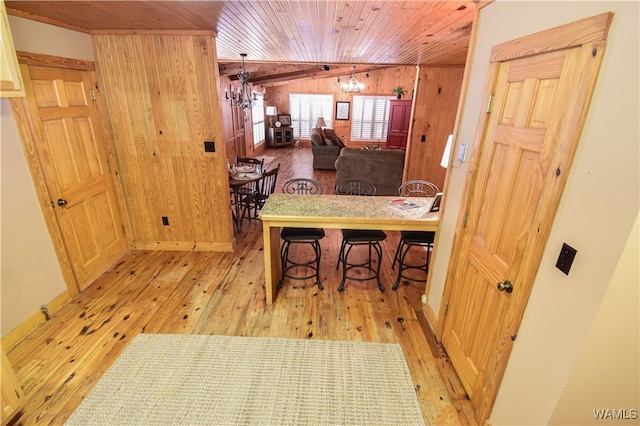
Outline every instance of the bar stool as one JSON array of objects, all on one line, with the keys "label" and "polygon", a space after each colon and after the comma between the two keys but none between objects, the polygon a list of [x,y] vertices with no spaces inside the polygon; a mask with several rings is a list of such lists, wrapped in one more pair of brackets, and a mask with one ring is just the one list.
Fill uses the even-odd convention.
[{"label": "bar stool", "polygon": [[[392,289],[396,290],[403,278],[410,281],[419,282],[423,280],[405,274],[409,270],[420,270],[428,273],[431,249],[432,250],[435,237],[435,232],[431,231],[401,231],[399,244],[393,262],[392,269],[395,269],[396,262],[400,264],[397,277]],[[439,190],[435,185],[430,182],[421,180],[414,180],[403,183],[399,188],[399,195],[403,197],[434,197],[438,194]],[[423,264],[408,264],[405,259],[408,253],[412,247],[422,247],[426,248],[426,262]]]},{"label": "bar stool", "polygon": [[[350,279],[360,281],[376,280],[378,287],[383,292],[385,289],[380,280],[380,270],[382,259],[382,248],[380,242],[386,240],[387,234],[380,230],[352,229],[342,229],[342,241],[337,263],[335,268],[338,269],[341,263],[343,267],[342,279],[337,291],[343,292],[346,279]],[[376,188],[374,184],[366,180],[350,179],[341,182],[337,184],[335,190],[338,195],[351,195],[374,196],[376,192]],[[349,261],[349,255],[354,247],[367,245],[369,251],[367,260],[360,263]],[[371,273],[363,277],[353,275],[349,276],[348,272],[354,269],[365,269]],[[374,268],[372,261],[372,248],[377,253],[377,264]]]},{"label": "bar stool", "polygon": [[[324,288],[320,280],[320,269],[321,247],[318,241],[326,236],[323,228],[304,228],[284,227],[281,231],[280,236],[283,241],[281,248],[281,253],[282,275],[277,287],[282,288],[285,278],[297,280],[304,280],[315,277],[316,283],[319,289],[323,290]],[[312,179],[297,178],[287,181],[283,186],[283,193],[290,194],[322,194],[322,187],[320,183]],[[314,257],[309,260],[299,261],[291,259],[289,251],[292,245],[307,244],[311,246],[314,252]],[[309,275],[301,276],[293,275],[291,271],[300,268],[305,268],[312,271]]]}]

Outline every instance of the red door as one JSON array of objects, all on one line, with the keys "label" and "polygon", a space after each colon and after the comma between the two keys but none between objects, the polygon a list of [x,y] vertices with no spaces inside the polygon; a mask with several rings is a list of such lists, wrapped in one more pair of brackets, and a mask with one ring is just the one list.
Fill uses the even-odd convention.
[{"label": "red door", "polygon": [[389,122],[386,148],[401,149],[406,149],[411,114],[412,100],[392,100],[390,103],[390,107]]}]

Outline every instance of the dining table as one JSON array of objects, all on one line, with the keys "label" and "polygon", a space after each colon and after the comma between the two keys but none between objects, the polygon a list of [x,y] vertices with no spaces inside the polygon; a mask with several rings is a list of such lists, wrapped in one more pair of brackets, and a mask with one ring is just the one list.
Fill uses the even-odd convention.
[{"label": "dining table", "polygon": [[232,198],[232,205],[233,209],[232,214],[234,222],[238,231],[241,232],[242,228],[242,222],[243,218],[242,211],[242,199],[248,195],[249,195],[248,189],[253,188],[252,190],[257,191],[257,183],[263,176],[263,170],[257,171],[253,166],[242,166],[240,167],[235,167],[229,174],[229,182]]},{"label": "dining table", "polygon": [[282,267],[280,255],[280,231],[282,227],[337,229],[401,230],[424,231],[437,231],[439,224],[439,212],[430,210],[435,198],[386,196],[361,197],[356,195],[311,194],[291,194],[275,193],[270,196],[258,216],[263,225],[263,231],[266,304],[271,306],[277,294],[277,285],[281,277]]}]

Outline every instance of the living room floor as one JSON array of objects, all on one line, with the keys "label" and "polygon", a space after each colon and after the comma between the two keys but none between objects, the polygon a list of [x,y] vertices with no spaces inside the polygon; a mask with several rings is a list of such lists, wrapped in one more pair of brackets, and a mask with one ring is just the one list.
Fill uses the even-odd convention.
[{"label": "living room floor", "polygon": [[[236,234],[237,243],[233,253],[153,251],[136,251],[125,257],[87,289],[13,347],[5,348],[27,397],[26,405],[14,424],[63,424],[131,340],[140,333],[203,334],[367,341],[400,344],[406,359],[426,424],[453,425],[474,423],[468,400],[455,376],[447,370],[448,359],[426,327],[421,300],[425,284],[405,281],[396,291],[390,290],[396,276],[391,264],[398,240],[398,233],[392,232],[383,244],[384,256],[381,274],[387,291],[381,292],[373,282],[348,281],[343,292],[337,291],[341,276],[336,264],[341,238],[339,230],[329,230],[322,242],[321,278],[325,288],[322,292],[311,281],[286,281],[272,306],[265,305],[262,233],[260,220],[244,222],[242,232]],[[310,147],[268,150],[260,154],[282,164],[276,191],[291,177],[311,177],[321,182],[326,193],[332,193],[336,171],[312,169]]]}]

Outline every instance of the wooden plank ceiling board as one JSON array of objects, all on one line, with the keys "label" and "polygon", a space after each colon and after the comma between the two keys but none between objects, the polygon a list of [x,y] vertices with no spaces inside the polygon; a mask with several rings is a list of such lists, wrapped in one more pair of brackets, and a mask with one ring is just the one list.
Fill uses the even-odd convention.
[{"label": "wooden plank ceiling board", "polygon": [[[427,1],[423,0],[402,1],[378,0],[353,1],[349,0],[274,0],[128,1],[77,0],[21,1],[5,0],[8,14],[93,34],[136,30],[159,31],[190,31],[209,30],[217,33],[216,44],[221,75],[235,75],[241,67],[240,53],[247,53],[246,64],[252,82],[266,86],[288,80],[347,76],[354,64],[358,73],[393,65],[464,65],[478,0]],[[321,65],[331,65],[331,70],[323,72]]]}]

